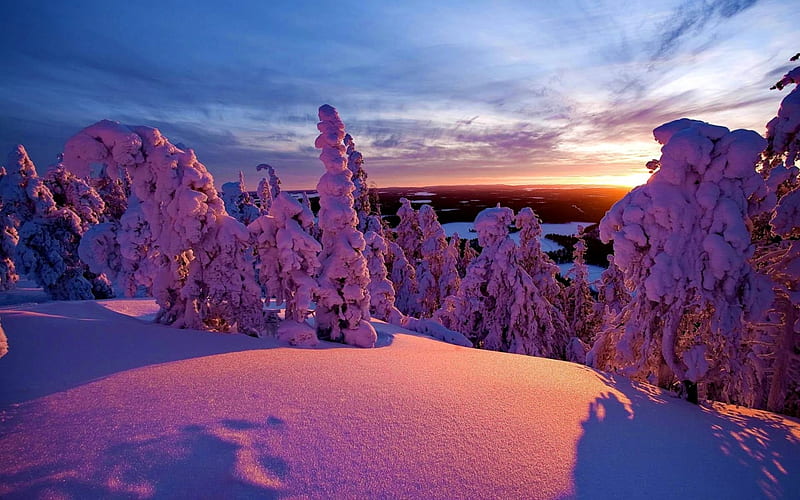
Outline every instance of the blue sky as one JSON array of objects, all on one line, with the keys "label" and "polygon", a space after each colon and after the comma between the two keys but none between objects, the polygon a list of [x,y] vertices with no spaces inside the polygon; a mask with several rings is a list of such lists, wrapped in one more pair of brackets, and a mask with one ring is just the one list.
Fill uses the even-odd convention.
[{"label": "blue sky", "polygon": [[775,114],[783,94],[768,89],[791,65],[787,59],[800,50],[796,7],[792,1],[622,2],[618,1],[500,2],[431,1],[376,2],[235,2],[3,1],[0,35],[0,147],[7,151],[21,141],[42,170],[53,161],[68,136],[105,117],[128,124],[157,126],[171,141],[192,147],[220,185],[243,171],[251,189],[258,181],[255,165],[266,162],[275,166],[286,188],[313,188],[323,170],[313,146],[318,105],[334,104],[365,157],[370,180],[381,186],[475,183],[631,183],[645,173],[644,162],[660,154],[650,131],[661,123],[686,116],[736,128],[751,128],[763,133],[765,123]]}]

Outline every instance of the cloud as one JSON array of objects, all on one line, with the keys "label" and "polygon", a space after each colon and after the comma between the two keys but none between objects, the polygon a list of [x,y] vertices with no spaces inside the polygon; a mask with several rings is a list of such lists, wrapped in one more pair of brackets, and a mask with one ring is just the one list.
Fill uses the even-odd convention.
[{"label": "cloud", "polygon": [[659,25],[660,34],[653,57],[655,59],[660,59],[673,53],[685,39],[699,34],[713,23],[730,18],[746,10],[756,4],[756,0],[704,0],[699,2],[690,0],[683,3],[676,8],[668,19]]}]

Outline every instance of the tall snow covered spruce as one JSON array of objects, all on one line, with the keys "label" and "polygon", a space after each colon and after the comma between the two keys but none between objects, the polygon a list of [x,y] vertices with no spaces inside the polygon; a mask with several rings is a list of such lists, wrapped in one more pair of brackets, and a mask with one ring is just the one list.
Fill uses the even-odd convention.
[{"label": "tall snow covered spruce", "polygon": [[357,230],[357,216],[353,206],[353,184],[345,155],[344,139],[345,128],[335,108],[329,105],[319,107],[319,122],[317,126],[320,133],[315,142],[315,147],[321,150],[320,158],[326,169],[316,188],[320,196],[319,226],[322,231],[322,251],[320,258],[322,268],[320,276],[316,317],[317,321],[317,332],[320,339],[337,341],[362,347],[374,347],[378,335],[369,322],[370,297],[367,289],[370,279],[364,254],[365,244],[363,234]]},{"label": "tall snow covered spruce", "polygon": [[458,288],[460,281],[456,268],[457,260],[448,249],[448,245],[444,230],[439,222],[435,212],[430,205],[423,205],[420,209],[418,214],[419,226],[422,237],[420,252],[425,257],[418,260],[416,273],[419,290],[419,297],[422,317],[431,317],[440,306],[444,298],[455,293]]},{"label": "tall snow covered spruce", "polygon": [[370,191],[367,184],[367,174],[363,167],[364,159],[362,154],[356,148],[353,138],[350,134],[346,134],[343,139],[343,143],[346,149],[347,161],[347,166],[351,173],[351,179],[354,185],[354,190],[353,194],[354,202],[354,206],[358,219],[358,229],[364,234],[367,230],[367,225],[368,217],[372,214],[372,210],[370,198]]},{"label": "tall snow covered spruce", "polygon": [[412,316],[419,315],[420,309],[419,293],[416,272],[412,264],[408,261],[402,248],[394,241],[386,240],[387,250],[384,257],[387,265],[390,280],[393,285],[395,292],[395,303],[399,310],[404,314]]},{"label": "tall snow covered spruce", "polygon": [[403,315],[395,304],[395,291],[392,283],[388,278],[385,256],[388,251],[386,240],[378,232],[368,231],[365,235],[366,247],[365,253],[370,275],[369,293],[372,316],[392,324],[403,325]]},{"label": "tall snow covered spruce", "polygon": [[568,360],[584,363],[587,347],[592,345],[596,333],[600,325],[601,318],[596,314],[595,301],[591,294],[587,268],[584,258],[587,249],[583,234],[583,228],[579,228],[578,239],[575,245],[573,266],[566,275],[570,282],[563,292],[563,312],[568,325],[568,331],[572,337],[568,354]]},{"label": "tall snow covered spruce", "polygon": [[603,241],[613,240],[616,263],[632,287],[633,299],[623,309],[618,327],[604,332],[596,341],[587,361],[600,368],[618,370],[627,375],[667,386],[679,380],[691,391],[698,382],[709,398],[741,402],[753,391],[752,382],[738,377],[749,354],[742,341],[745,314],[756,316],[764,310],[770,298],[766,285],[748,262],[754,251],[749,230],[750,219],[748,199],[765,191],[764,181],[755,171],[755,162],[766,143],[755,131],[734,130],[682,118],[654,129],[654,137],[663,145],[660,166],[646,184],[635,189],[611,208],[599,225]]},{"label": "tall snow covered spruce", "polygon": [[227,215],[214,187],[212,177],[190,149],[184,151],[174,146],[156,129],[145,127],[128,127],[112,121],[101,121],[85,129],[69,140],[65,148],[64,165],[79,176],[88,175],[94,165],[102,165],[112,177],[125,170],[131,175],[132,190],[140,202],[142,217],[149,224],[153,277],[153,294],[160,308],[157,320],[177,327],[255,333],[264,329],[259,290],[254,279],[252,265],[245,257],[248,236],[243,226]]},{"label": "tall snow covered spruce", "polygon": [[[542,250],[540,238],[542,234],[539,218],[531,208],[525,207],[518,212],[515,218],[515,225],[519,230],[519,262],[525,271],[531,276],[543,295],[552,303],[556,304],[563,291],[562,286],[555,277],[559,272],[559,268],[546,253]],[[465,258],[467,253],[465,248]]]},{"label": "tall snow covered spruce", "polygon": [[271,165],[265,164],[260,164],[256,166],[256,171],[266,170],[267,174],[267,177],[261,179],[258,186],[257,193],[261,210],[261,214],[269,214],[271,205],[273,201],[277,197],[280,192],[280,186],[281,182],[274,169]]}]

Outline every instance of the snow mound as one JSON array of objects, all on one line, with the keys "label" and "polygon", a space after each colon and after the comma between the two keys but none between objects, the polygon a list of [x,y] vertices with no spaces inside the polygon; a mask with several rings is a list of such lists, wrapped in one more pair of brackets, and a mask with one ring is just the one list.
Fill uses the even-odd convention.
[{"label": "snow mound", "polygon": [[406,334],[398,327],[378,324],[379,333],[394,337],[386,348],[363,350],[342,346],[319,350],[278,348],[264,339],[169,328],[120,315],[113,310],[142,314],[144,306],[134,301],[108,301],[100,305],[94,302],[54,302],[0,312],[12,350],[0,360],[0,498],[179,497],[442,498],[492,497],[503,498],[771,498],[790,497],[800,490],[800,422],[772,414],[722,405],[696,407],[651,388],[570,363],[464,348]]}]

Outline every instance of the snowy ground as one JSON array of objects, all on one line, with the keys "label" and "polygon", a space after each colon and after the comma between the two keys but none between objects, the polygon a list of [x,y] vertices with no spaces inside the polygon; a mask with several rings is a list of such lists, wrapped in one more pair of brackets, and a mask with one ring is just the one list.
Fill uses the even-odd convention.
[{"label": "snowy ground", "polygon": [[659,392],[570,363],[456,347],[377,323],[383,347],[365,350],[327,344],[328,349],[291,349],[249,337],[172,329],[135,319],[153,314],[152,300],[116,300],[100,302],[53,302],[0,309],[0,318],[9,338],[10,352],[0,360],[0,489],[1,498],[175,497],[274,497],[565,498],[795,498],[800,488],[800,423],[776,415],[719,405],[698,407]]}]

